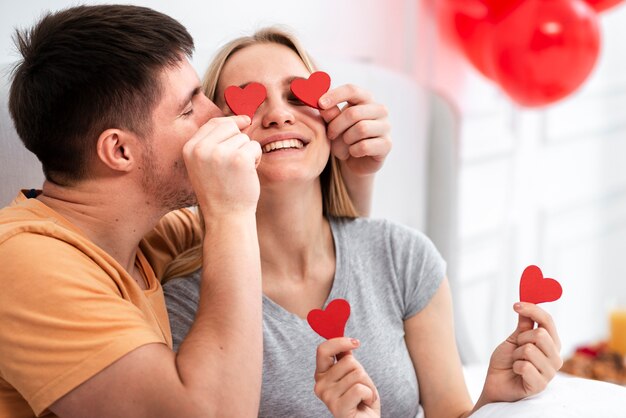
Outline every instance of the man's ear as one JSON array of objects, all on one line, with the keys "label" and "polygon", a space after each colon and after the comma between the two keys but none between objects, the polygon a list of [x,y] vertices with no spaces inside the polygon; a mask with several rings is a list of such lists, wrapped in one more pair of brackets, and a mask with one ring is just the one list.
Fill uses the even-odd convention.
[{"label": "man's ear", "polygon": [[107,129],[100,134],[97,144],[97,154],[102,163],[113,170],[126,172],[130,171],[135,164],[138,156],[137,148],[137,138],[132,134],[127,131],[116,129]]}]

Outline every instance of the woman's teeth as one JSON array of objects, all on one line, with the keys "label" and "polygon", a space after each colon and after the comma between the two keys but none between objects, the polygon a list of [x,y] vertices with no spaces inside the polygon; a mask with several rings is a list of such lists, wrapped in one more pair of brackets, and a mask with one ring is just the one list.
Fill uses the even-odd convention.
[{"label": "woman's teeth", "polygon": [[263,147],[263,152],[268,153],[275,150],[294,148],[296,149],[300,149],[304,147],[304,145],[301,140],[295,139],[287,139],[289,140],[284,140],[272,142],[267,144]]}]

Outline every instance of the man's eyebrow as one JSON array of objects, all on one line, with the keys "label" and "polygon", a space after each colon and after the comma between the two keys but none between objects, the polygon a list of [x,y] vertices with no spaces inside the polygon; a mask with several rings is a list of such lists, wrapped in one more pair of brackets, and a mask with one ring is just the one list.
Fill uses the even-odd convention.
[{"label": "man's eyebrow", "polygon": [[187,105],[192,99],[193,97],[201,92],[201,86],[197,86],[188,94],[184,100],[182,100],[178,107],[178,108],[177,112],[180,113],[184,110]]}]

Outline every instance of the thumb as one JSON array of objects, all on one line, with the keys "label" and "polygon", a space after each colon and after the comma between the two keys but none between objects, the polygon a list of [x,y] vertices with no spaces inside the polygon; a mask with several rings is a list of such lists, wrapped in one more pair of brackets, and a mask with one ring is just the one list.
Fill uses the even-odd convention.
[{"label": "thumb", "polygon": [[337,117],[341,112],[341,111],[338,106],[334,106],[332,107],[324,110],[320,110],[320,114],[326,123],[328,123]]},{"label": "thumb", "polygon": [[517,344],[517,337],[522,333],[533,329],[535,324],[531,318],[524,316],[520,314],[518,317],[518,322],[517,326],[515,330],[508,339],[512,343]]},{"label": "thumb", "polygon": [[247,115],[237,115],[233,116],[230,116],[235,122],[237,126],[240,130],[242,130],[248,127],[251,123],[251,118]]}]

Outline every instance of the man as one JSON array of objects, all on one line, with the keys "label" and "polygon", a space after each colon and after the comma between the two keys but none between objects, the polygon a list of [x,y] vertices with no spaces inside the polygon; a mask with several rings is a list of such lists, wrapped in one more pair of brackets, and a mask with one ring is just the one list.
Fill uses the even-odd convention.
[{"label": "man", "polygon": [[[255,167],[261,153],[259,146],[239,131],[250,122],[246,116],[225,118],[201,91],[200,83],[188,60],[193,48],[192,38],[178,22],[158,12],[142,7],[105,5],[73,8],[45,16],[31,31],[18,34],[17,41],[23,60],[15,68],[9,106],[17,130],[27,148],[40,159],[46,179],[41,191],[22,192],[0,215],[0,417],[73,416],[95,417],[256,416],[261,383],[262,343],[260,266],[254,213],[260,189]],[[171,335],[158,278],[164,267],[177,254],[202,238],[205,268],[201,300],[195,324],[176,355],[171,349]],[[194,215],[186,210],[167,212],[199,202],[206,222],[206,234],[201,233]]]}]

